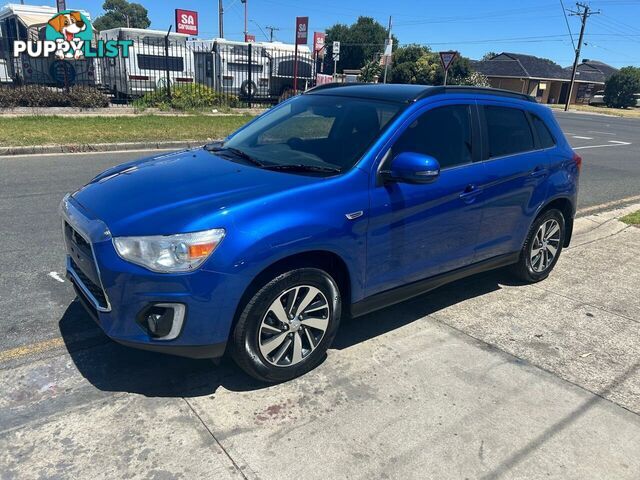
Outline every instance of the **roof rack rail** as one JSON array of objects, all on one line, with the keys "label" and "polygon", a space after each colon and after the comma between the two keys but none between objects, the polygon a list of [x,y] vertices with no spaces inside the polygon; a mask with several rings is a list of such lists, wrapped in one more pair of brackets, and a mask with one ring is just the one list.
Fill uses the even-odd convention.
[{"label": "roof rack rail", "polygon": [[326,84],[318,85],[309,89],[304,92],[304,94],[309,93],[316,91],[330,89],[334,88],[343,87],[362,85],[367,85],[366,83],[354,82],[344,83],[332,82]]},{"label": "roof rack rail", "polygon": [[482,94],[506,97],[537,103],[536,99],[529,95],[508,90],[487,87],[465,86],[435,86],[426,90],[415,98],[415,101],[431,96],[439,94],[454,93],[469,93]]}]

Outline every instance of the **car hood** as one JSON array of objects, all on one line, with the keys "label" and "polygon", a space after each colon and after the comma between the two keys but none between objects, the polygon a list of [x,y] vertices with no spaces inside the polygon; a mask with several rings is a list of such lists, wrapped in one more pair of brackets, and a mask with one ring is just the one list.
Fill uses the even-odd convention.
[{"label": "car hood", "polygon": [[266,196],[322,180],[322,178],[270,171],[231,161],[201,148],[149,158],[124,164],[110,169],[99,175],[83,188],[73,194],[73,198],[94,218],[100,219],[107,225],[114,236],[131,235],[163,235],[222,227],[231,220],[229,214],[238,205]]}]

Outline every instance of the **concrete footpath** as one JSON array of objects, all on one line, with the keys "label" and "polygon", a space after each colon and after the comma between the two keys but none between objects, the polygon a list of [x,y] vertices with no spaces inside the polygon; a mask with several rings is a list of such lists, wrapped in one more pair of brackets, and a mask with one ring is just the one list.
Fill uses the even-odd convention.
[{"label": "concrete footpath", "polygon": [[[577,219],[574,240],[549,279],[536,285],[518,285],[502,270],[462,280],[416,299],[343,324],[326,361],[309,375],[281,385],[265,387],[249,379],[226,360],[219,368],[206,361],[194,361],[129,350],[98,337],[82,347],[61,348],[39,358],[22,357],[0,366],[0,478],[132,478],[393,479],[534,478],[576,479],[595,478],[639,479],[640,467],[640,229],[621,223],[615,218],[640,208],[636,206]],[[59,325],[64,342],[73,335],[62,318]]]}]

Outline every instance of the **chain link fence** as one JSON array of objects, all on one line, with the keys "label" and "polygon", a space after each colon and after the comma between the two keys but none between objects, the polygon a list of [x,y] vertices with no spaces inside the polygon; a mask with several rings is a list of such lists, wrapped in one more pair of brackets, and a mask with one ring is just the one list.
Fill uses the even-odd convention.
[{"label": "chain link fence", "polygon": [[129,40],[133,41],[128,57],[60,59],[53,56],[49,58],[34,58],[24,53],[14,59],[12,50],[13,41],[22,37],[21,32],[5,32],[0,38],[0,107],[23,106],[49,106],[44,98],[62,94],[83,93],[101,91],[111,105],[131,105],[143,107],[171,107],[193,109],[220,106],[242,107],[274,103],[298,90],[305,90],[315,84],[317,63],[307,48],[301,49],[296,58],[294,46],[277,43],[248,43],[223,40],[205,41],[192,41],[181,35],[117,29],[100,33],[100,40]]}]

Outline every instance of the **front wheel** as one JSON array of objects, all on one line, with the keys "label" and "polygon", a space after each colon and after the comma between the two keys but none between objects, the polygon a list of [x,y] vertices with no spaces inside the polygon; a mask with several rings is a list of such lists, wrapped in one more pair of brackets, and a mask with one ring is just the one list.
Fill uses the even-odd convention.
[{"label": "front wheel", "polygon": [[552,209],[546,212],[536,219],[531,228],[520,255],[518,263],[514,265],[514,273],[521,280],[532,283],[546,279],[555,266],[562,251],[565,237],[565,218],[559,210]]},{"label": "front wheel", "polygon": [[302,268],[287,272],[275,278],[258,290],[244,307],[233,332],[232,355],[236,363],[248,374],[260,380],[272,383],[286,381],[301,375],[316,367],[324,358],[327,350],[334,338],[340,321],[341,309],[340,292],[334,280],[325,271],[314,268]]}]

